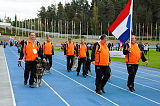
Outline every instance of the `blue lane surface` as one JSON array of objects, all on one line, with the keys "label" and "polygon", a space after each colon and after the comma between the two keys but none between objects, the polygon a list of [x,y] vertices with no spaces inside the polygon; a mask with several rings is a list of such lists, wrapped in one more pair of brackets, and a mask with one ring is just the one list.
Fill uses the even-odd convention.
[{"label": "blue lane surface", "polygon": [[[46,74],[42,79],[51,87],[49,87],[43,82],[42,87],[32,89],[27,86],[23,86],[23,69],[18,67],[17,66],[17,62],[18,58],[17,49],[14,47],[8,47],[5,49],[5,53],[8,65],[12,83],[17,106],[59,106],[67,105],[51,90],[51,88],[55,90],[69,105],[73,106],[80,105],[84,106],[93,105],[91,106],[98,105],[102,105],[106,106],[113,105],[127,105],[132,106],[136,105],[153,106],[160,105],[160,70],[151,68],[145,68],[141,67],[139,68],[135,82],[136,91],[135,93],[131,93],[127,91],[126,83],[127,81],[127,72],[125,64],[116,62],[111,62],[112,75],[111,80],[106,84],[105,88],[107,92],[101,96],[94,93],[95,87],[94,82],[95,84],[95,78],[94,65],[91,66],[92,70],[93,76],[89,76],[86,78],[81,77],[83,75],[77,76],[75,71],[69,72],[66,71],[66,60],[62,52],[55,52],[55,56],[53,58],[53,66],[51,74]],[[23,66],[24,68],[24,63]]]},{"label": "blue lane surface", "polygon": [[[154,99],[159,101],[159,97],[160,91],[159,93],[160,89],[157,94],[157,91],[150,89],[145,89],[148,91],[145,92],[143,87],[140,86],[136,87],[139,89],[141,90],[136,92],[136,93],[141,94],[139,95],[144,94],[143,96],[148,95],[146,96],[151,97],[151,96],[154,98],[153,101]],[[119,86],[120,87],[124,87],[122,88],[127,89],[125,88],[126,84],[126,81],[122,80],[121,81],[118,77],[118,79],[113,77],[111,81],[110,82],[114,84]],[[119,97],[114,99],[117,100],[118,98],[122,99],[122,102],[124,98],[120,98],[126,96],[125,100],[127,100],[129,102],[129,100],[132,100],[130,102],[132,102],[135,98],[132,97],[132,95],[130,99],[129,97],[128,92],[123,93],[125,92],[122,93],[124,95]],[[112,71],[112,75],[114,75],[115,77],[115,73],[119,74],[116,76],[122,77],[124,76],[124,78],[125,76],[127,80],[127,73],[126,75],[115,72],[115,70],[112,66],[111,64]],[[139,104],[140,103],[142,103],[143,106],[144,102],[149,105],[148,103],[150,102],[146,101],[144,101],[140,99],[142,98],[138,99],[135,101]],[[107,91],[111,89],[112,91],[113,89],[114,88],[109,88],[108,86],[106,87]],[[117,92],[119,93],[115,95],[117,96],[116,97],[118,96],[118,94],[122,94],[119,92],[121,91],[117,91],[116,94]],[[59,59],[61,60],[60,64],[61,63],[65,60]],[[92,67],[92,70],[94,70],[94,67]],[[127,93],[127,95],[124,94]],[[117,68],[116,71],[118,68],[117,66]],[[142,88],[138,88],[139,87],[140,87]],[[55,56],[57,57],[59,56]],[[55,58],[57,59],[59,58]],[[132,105],[134,105],[133,103]],[[65,62],[64,63],[65,65]],[[95,76],[95,73],[94,74]],[[136,97],[137,99],[137,96]]]},{"label": "blue lane surface", "polygon": [[[9,47],[5,49],[6,57],[9,70],[11,78],[11,81],[13,86],[16,102],[17,106],[51,106],[52,104],[63,105],[65,104],[58,98],[57,97],[43,82],[43,86],[37,89],[32,89],[28,87],[30,86],[24,86],[23,83],[23,74],[24,70],[22,68],[18,67],[17,68],[17,63],[18,57],[13,53],[17,53],[15,48],[9,48]],[[23,66],[24,68],[24,63]]]}]

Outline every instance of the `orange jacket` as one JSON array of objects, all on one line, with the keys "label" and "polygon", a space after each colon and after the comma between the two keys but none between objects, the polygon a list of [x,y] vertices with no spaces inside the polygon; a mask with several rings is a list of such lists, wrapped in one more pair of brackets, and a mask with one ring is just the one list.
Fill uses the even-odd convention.
[{"label": "orange jacket", "polygon": [[110,61],[109,57],[110,59],[109,55],[109,51],[108,46],[100,41],[99,43],[98,41],[98,45],[95,45],[94,49],[96,49],[92,51],[92,55],[91,59],[92,57],[91,61],[94,61],[95,59],[95,65],[104,66],[109,66]]},{"label": "orange jacket", "polygon": [[51,42],[46,41],[43,45],[43,53],[46,55],[52,55],[53,51],[53,46]]},{"label": "orange jacket", "polygon": [[126,55],[125,58],[126,64],[138,64],[139,60],[141,59],[142,53],[140,49],[139,48],[137,43],[132,43],[131,46],[131,52]]},{"label": "orange jacket", "polygon": [[74,55],[74,52],[75,46],[72,41],[70,44],[69,41],[66,45],[66,55]]},{"label": "orange jacket", "polygon": [[86,56],[87,50],[87,46],[84,44],[80,44],[78,47],[78,54],[79,58],[85,58]]},{"label": "orange jacket", "polygon": [[38,46],[36,42],[32,42],[29,40],[28,39],[26,45],[24,42],[23,54],[24,52],[25,61],[35,61],[38,56],[38,53],[40,46],[39,44]]}]

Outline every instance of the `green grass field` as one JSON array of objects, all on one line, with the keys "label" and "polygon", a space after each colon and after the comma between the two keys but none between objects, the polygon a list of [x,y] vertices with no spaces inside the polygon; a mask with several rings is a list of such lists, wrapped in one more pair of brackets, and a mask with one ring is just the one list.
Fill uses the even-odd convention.
[{"label": "green grass field", "polygon": [[[156,68],[160,69],[160,52],[158,52],[154,50],[150,50],[149,52],[149,56],[148,54],[144,56],[147,58],[147,59],[149,63],[148,65],[145,65],[144,61],[143,63],[142,60],[140,60],[139,65],[145,66],[149,67]],[[111,61],[114,61],[123,62],[124,64],[125,60],[124,58],[111,58]],[[61,49],[57,48],[55,48],[56,51],[60,51],[63,52]],[[91,54],[91,51],[89,51],[89,54]]]}]

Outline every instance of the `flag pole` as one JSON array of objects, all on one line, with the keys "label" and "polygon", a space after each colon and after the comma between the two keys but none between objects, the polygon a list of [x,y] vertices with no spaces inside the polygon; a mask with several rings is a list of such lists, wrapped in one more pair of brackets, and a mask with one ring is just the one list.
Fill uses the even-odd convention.
[{"label": "flag pole", "polygon": [[157,22],[156,25],[156,33],[155,42],[157,39],[158,33],[157,28],[158,30],[157,26]]},{"label": "flag pole", "polygon": [[81,20],[80,23],[80,40],[81,38],[81,29],[82,25],[81,24]]},{"label": "flag pole", "polygon": [[87,42],[88,40],[88,21],[87,23]]},{"label": "flag pole", "polygon": [[27,21],[25,17],[25,23],[24,21],[25,27],[25,36],[26,34],[26,27]]},{"label": "flag pole", "polygon": [[72,21],[72,39],[73,37],[73,19]]},{"label": "flag pole", "polygon": [[147,25],[147,42],[148,40],[148,23]]},{"label": "flag pole", "polygon": [[11,21],[11,36],[12,34],[12,25],[13,25]]},{"label": "flag pole", "polygon": [[141,40],[140,37],[141,32],[140,29],[141,26],[139,22],[139,27],[138,25],[139,29],[138,27],[139,31],[139,42]]},{"label": "flag pole", "polygon": [[130,30],[130,49],[131,47],[131,42],[132,30],[132,21],[133,9],[133,0],[132,1],[131,5],[132,3],[131,7],[131,11],[130,9],[131,13],[131,17]]},{"label": "flag pole", "polygon": [[[108,21],[108,28],[110,26]],[[108,36],[110,36],[109,33],[109,29],[108,32]]]},{"label": "flag pole", "polygon": [[22,26],[22,39],[23,37],[23,24],[24,20],[22,18],[22,24],[21,22]]}]

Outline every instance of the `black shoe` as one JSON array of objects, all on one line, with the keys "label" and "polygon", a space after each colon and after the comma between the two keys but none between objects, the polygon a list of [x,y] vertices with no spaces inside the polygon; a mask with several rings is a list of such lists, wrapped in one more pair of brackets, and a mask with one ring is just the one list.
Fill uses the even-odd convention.
[{"label": "black shoe", "polygon": [[106,93],[104,89],[104,87],[102,87],[101,91],[104,93]]},{"label": "black shoe", "polygon": [[24,81],[24,85],[27,85],[27,81]]},{"label": "black shoe", "polygon": [[30,88],[34,88],[34,85],[32,84],[31,83]]},{"label": "black shoe", "polygon": [[97,94],[101,95],[103,93],[100,91],[96,91]]},{"label": "black shoe", "polygon": [[136,91],[134,90],[136,89],[132,88],[133,91]]},{"label": "black shoe", "polygon": [[83,75],[84,78],[86,78],[86,75]]},{"label": "black shoe", "polygon": [[79,72],[77,72],[77,76],[79,76]]},{"label": "black shoe", "polygon": [[69,73],[71,70],[68,70]]},{"label": "black shoe", "polygon": [[134,92],[134,89],[132,88],[127,89],[131,92]]}]

